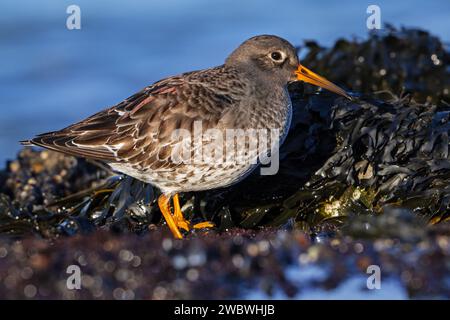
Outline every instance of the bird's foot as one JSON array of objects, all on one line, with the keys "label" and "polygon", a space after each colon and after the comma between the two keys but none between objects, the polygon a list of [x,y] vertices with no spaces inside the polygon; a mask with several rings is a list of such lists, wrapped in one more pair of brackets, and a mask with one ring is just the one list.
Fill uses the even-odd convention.
[{"label": "bird's foot", "polygon": [[162,214],[168,226],[175,238],[180,239],[184,238],[183,237],[179,229],[179,223],[175,221],[170,209],[169,198],[162,194],[158,199],[158,204]]},{"label": "bird's foot", "polygon": [[178,227],[188,232],[190,231],[190,222],[185,219],[182,213],[180,204],[179,203],[179,198],[178,194],[175,194],[173,198],[174,206],[174,219]]},{"label": "bird's foot", "polygon": [[178,194],[175,194],[173,198],[174,204],[174,219],[178,226],[178,227],[183,229],[188,232],[193,228],[194,229],[199,229],[212,228],[216,226],[211,222],[207,221],[195,224],[194,224],[191,229],[191,223],[187,220],[184,217],[182,213],[181,207],[179,203],[179,198]]},{"label": "bird's foot", "polygon": [[213,223],[209,221],[205,221],[205,222],[198,223],[194,225],[193,226],[194,229],[198,229],[213,228],[215,227],[214,223]]},{"label": "bird's foot", "polygon": [[180,230],[181,229],[187,232],[191,231],[191,229],[196,229],[213,228],[215,225],[211,222],[208,221],[195,224],[191,227],[190,222],[184,218],[180,207],[178,194],[175,194],[173,198],[174,209],[174,213],[171,213],[169,201],[171,199],[164,195],[161,195],[158,200],[158,204],[161,211],[166,221],[168,226],[175,238],[180,239],[184,238]]}]

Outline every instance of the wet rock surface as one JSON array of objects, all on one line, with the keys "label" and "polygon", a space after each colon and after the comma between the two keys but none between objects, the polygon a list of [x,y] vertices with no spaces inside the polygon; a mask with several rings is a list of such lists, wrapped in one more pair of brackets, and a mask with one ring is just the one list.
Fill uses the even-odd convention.
[{"label": "wet rock surface", "polygon": [[[363,41],[340,40],[330,50],[308,41],[299,52],[307,50],[302,63],[333,81],[358,93],[352,102],[325,92],[313,93],[311,87],[295,84],[290,87],[294,108],[293,123],[288,137],[280,152],[280,171],[274,176],[261,176],[256,172],[243,182],[225,189],[183,195],[184,212],[192,220],[212,219],[219,228],[190,235],[183,241],[171,240],[155,203],[156,196],[148,185],[129,179],[115,176],[105,166],[47,151],[25,149],[0,172],[0,298],[112,298],[116,299],[215,298],[306,298],[310,297],[363,298],[448,298],[450,294],[450,195],[449,116],[449,52],[437,38],[418,30],[394,30],[389,28]],[[382,290],[367,290],[367,268],[371,265],[379,266],[382,273]],[[78,265],[82,273],[82,290],[69,290],[66,284],[69,265]]]},{"label": "wet rock surface", "polygon": [[[174,240],[166,230],[154,230],[142,236],[134,234],[117,234],[100,230],[89,235],[78,235],[53,242],[28,238],[21,241],[3,240],[0,246],[0,298],[117,299],[168,299],[273,298],[408,298],[448,298],[450,294],[449,285],[449,264],[450,246],[448,225],[419,230],[416,225],[401,219],[389,219],[392,221],[376,222],[376,228],[384,229],[384,222],[392,229],[385,235],[378,234],[374,241],[372,230],[363,235],[359,226],[351,227],[356,236],[311,239],[310,235],[300,231],[284,231],[269,229],[255,231],[234,229],[227,233],[197,236],[191,236],[186,240]],[[367,290],[367,268],[372,265],[380,266],[382,273],[381,290]],[[67,270],[72,265],[79,266],[81,273],[81,290],[69,290],[73,284]],[[393,237],[393,228],[402,230],[402,238]],[[368,223],[359,220],[356,225]],[[337,295],[332,292],[345,290]],[[355,284],[349,286],[349,280]]]}]

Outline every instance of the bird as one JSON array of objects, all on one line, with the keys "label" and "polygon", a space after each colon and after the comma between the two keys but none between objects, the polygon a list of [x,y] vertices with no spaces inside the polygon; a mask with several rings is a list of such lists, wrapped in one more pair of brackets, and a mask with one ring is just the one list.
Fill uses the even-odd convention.
[{"label": "bird", "polygon": [[[292,106],[287,87],[290,82],[301,81],[318,86],[350,99],[346,91],[301,65],[295,47],[285,39],[274,35],[259,35],[246,40],[233,51],[220,66],[184,73],[155,82],[119,103],[61,130],[40,134],[29,140],[21,141],[25,146],[37,146],[69,155],[102,162],[108,165],[115,171],[152,185],[162,191],[157,201],[160,210],[174,238],[182,239],[184,234],[194,229],[215,227],[212,222],[206,221],[193,225],[183,217],[178,194],[183,193],[222,188],[239,182],[260,165],[259,157],[264,153],[269,154],[275,150],[276,143],[281,144],[288,132],[292,116]],[[252,129],[262,133],[276,132],[274,139],[263,139],[259,133],[248,138],[236,135],[224,142],[216,137]],[[210,136],[203,134],[196,138],[192,136],[199,126],[202,133],[209,131],[217,135]],[[207,151],[209,156],[199,161],[191,160]],[[234,154],[223,161],[222,155]]]}]

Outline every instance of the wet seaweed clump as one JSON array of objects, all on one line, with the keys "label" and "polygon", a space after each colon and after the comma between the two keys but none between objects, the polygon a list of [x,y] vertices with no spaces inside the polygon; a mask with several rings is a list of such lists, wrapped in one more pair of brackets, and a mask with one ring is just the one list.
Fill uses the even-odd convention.
[{"label": "wet seaweed clump", "polygon": [[78,159],[49,151],[36,151],[25,147],[19,154],[16,160],[8,162],[6,169],[1,172],[0,177],[0,232],[6,234],[21,234],[35,231],[46,237],[51,237],[61,233],[73,234],[78,231],[78,226],[73,223],[64,206],[52,207],[52,203],[62,198],[76,194],[82,190],[95,189],[100,186],[107,173],[82,159]]},{"label": "wet seaweed clump", "polygon": [[448,68],[450,61],[450,54],[446,45],[438,38],[423,30],[417,29],[403,28],[399,30],[390,25],[386,25],[384,29],[372,33],[367,40],[352,40],[342,39],[337,41],[332,48],[324,48],[314,41],[306,41],[300,48],[303,63],[333,81],[352,91],[367,94],[372,94],[379,91],[391,92],[397,95],[408,94],[416,101],[420,103],[430,102],[435,103],[445,102],[450,104],[450,75]]},{"label": "wet seaweed clump", "polygon": [[6,169],[0,174],[0,233],[19,236],[30,233],[36,233],[47,238],[53,238],[62,235],[73,235],[79,232],[89,232],[106,225],[113,230],[127,230],[138,232],[146,229],[151,223],[153,215],[152,210],[153,192],[151,186],[130,178],[115,175],[106,167],[98,163],[94,163],[46,150],[41,151],[25,148],[19,154],[17,159],[8,163]]}]

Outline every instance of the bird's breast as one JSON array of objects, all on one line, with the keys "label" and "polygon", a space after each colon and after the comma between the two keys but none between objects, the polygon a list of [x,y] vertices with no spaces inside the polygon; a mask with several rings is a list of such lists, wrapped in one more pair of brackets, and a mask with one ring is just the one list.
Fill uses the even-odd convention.
[{"label": "bird's breast", "polygon": [[286,87],[279,89],[274,89],[265,93],[265,97],[258,100],[250,110],[250,122],[249,126],[258,129],[272,129],[279,130],[280,138],[284,138],[286,135],[290,125],[292,116],[292,106],[289,94]]}]

